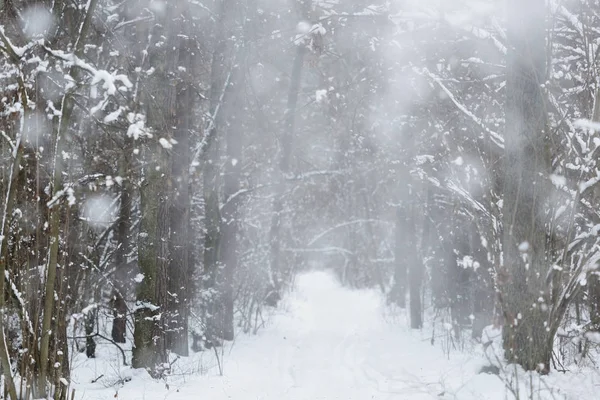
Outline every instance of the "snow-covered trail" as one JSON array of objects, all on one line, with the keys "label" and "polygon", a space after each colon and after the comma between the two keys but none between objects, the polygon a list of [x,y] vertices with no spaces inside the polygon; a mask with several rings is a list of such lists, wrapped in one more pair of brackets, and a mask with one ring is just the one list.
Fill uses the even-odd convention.
[{"label": "snow-covered trail", "polygon": [[[298,278],[295,290],[287,300],[287,314],[276,317],[270,327],[265,331],[257,345],[265,345],[262,349],[246,350],[251,352],[250,357],[256,358],[256,352],[263,353],[260,361],[255,360],[255,367],[263,370],[261,375],[271,381],[258,386],[254,399],[391,399],[398,398],[425,399],[436,398],[443,390],[437,375],[429,373],[434,365],[438,370],[440,358],[444,356],[439,351],[423,352],[423,344],[414,345],[390,326],[384,319],[384,309],[380,294],[370,291],[353,291],[341,288],[330,275],[324,272],[314,272]],[[245,368],[238,363],[249,361],[241,358],[234,368]],[[276,388],[272,393],[265,392],[265,388]],[[230,364],[228,371],[232,373]]]},{"label": "snow-covered trail", "polygon": [[225,376],[209,378],[210,388],[187,384],[169,398],[189,399],[202,393],[211,399],[288,399],[292,400],[343,399],[435,399],[444,391],[443,383],[432,369],[439,370],[441,352],[433,347],[431,352],[423,352],[423,344],[406,342],[406,335],[399,334],[384,319],[384,310],[380,295],[370,291],[354,291],[341,288],[330,275],[324,272],[314,272],[298,277],[295,290],[286,300],[284,305],[285,313],[275,316],[257,337],[250,337],[235,345],[230,356],[226,356],[224,362]]},{"label": "snow-covered trail", "polygon": [[[97,361],[86,360],[76,371],[74,379],[79,380],[77,399],[109,399],[115,397],[128,400],[183,399],[288,400],[449,399],[506,399],[504,385],[498,376],[476,373],[482,362],[481,358],[455,352],[449,361],[439,347],[432,346],[416,332],[409,330],[403,320],[392,322],[386,316],[386,308],[380,294],[374,291],[356,291],[343,288],[327,272],[311,272],[298,277],[295,289],[285,300],[281,309],[256,336],[242,335],[223,356],[224,377],[219,375],[214,363],[214,354],[206,352],[178,361],[173,372],[183,371],[180,377],[168,377],[168,384],[151,380],[143,371],[127,372],[133,379],[122,385],[81,384],[102,372]],[[114,376],[114,368],[107,365],[103,367],[106,374]],[[95,371],[84,372],[94,363]]]}]

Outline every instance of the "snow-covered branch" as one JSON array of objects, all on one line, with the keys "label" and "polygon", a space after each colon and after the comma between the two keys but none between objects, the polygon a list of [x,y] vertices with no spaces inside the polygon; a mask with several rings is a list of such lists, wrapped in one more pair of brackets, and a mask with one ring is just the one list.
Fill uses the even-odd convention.
[{"label": "snow-covered branch", "polygon": [[307,244],[307,246],[311,246],[319,240],[330,233],[338,229],[349,226],[360,224],[376,224],[393,225],[393,223],[389,221],[382,220],[376,219],[360,219],[358,220],[354,220],[338,224],[322,232],[311,239]]},{"label": "snow-covered branch", "polygon": [[11,148],[13,154],[16,149],[16,146],[12,139],[8,136],[4,130],[0,131],[1,136],[6,139],[7,142]]},{"label": "snow-covered branch", "polygon": [[498,133],[493,131],[486,126],[481,119],[476,116],[457,100],[453,93],[446,87],[439,77],[430,72],[426,67],[421,70],[414,68],[413,70],[418,74],[427,76],[439,86],[444,92],[460,112],[461,112],[466,116],[485,132],[494,144],[500,149],[504,149],[504,138]]}]

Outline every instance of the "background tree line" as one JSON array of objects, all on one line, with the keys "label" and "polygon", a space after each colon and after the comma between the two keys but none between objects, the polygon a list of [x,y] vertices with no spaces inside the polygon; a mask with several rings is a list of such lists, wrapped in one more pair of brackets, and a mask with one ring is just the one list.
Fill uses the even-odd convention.
[{"label": "background tree line", "polygon": [[68,397],[69,351],[84,351],[93,358],[98,340],[124,348],[124,360],[157,376],[168,374],[173,354],[187,356],[191,343],[194,351],[219,346],[240,331],[255,332],[263,322],[265,308],[275,307],[297,272],[316,267],[331,267],[345,286],[379,288],[391,302],[407,309],[414,329],[451,325],[456,340],[468,333],[478,338],[486,324],[503,325],[506,357],[528,369],[548,370],[570,360],[582,362],[596,350],[587,333],[598,330],[600,286],[595,270],[598,258],[598,140],[593,121],[599,121],[597,60],[600,5],[597,1],[529,1],[461,0],[431,9],[412,2],[231,0],[162,2],[153,0],[29,1],[0,1],[0,190],[2,210],[0,265],[0,356],[9,398]]}]

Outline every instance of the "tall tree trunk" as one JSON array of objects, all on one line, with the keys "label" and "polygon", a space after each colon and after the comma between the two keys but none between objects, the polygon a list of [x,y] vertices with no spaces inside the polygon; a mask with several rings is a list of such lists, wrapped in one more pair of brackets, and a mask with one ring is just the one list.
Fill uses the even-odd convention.
[{"label": "tall tree trunk", "polygon": [[[273,213],[271,221],[269,236],[270,240],[270,282],[266,299],[266,304],[272,306],[276,306],[281,296],[282,276],[282,266],[283,262],[281,254],[281,226],[283,207],[283,197],[285,185],[285,175],[290,172],[290,165],[294,136],[296,112],[299,92],[301,86],[302,72],[306,50],[305,44],[298,44],[296,50],[292,70],[285,114],[284,127],[280,143],[280,156],[279,163],[280,181],[276,187],[276,192],[273,204]],[[311,1],[306,1],[303,5],[303,17],[305,18],[310,8]]]},{"label": "tall tree trunk", "polygon": [[64,193],[62,186],[63,162],[61,151],[68,128],[74,105],[72,99],[68,96],[64,96],[62,104],[62,113],[55,125],[55,135],[54,140],[55,152],[53,156],[52,194],[52,202],[49,206],[49,228],[50,246],[44,288],[44,296],[40,346],[40,367],[37,386],[37,395],[45,398],[47,391],[47,385],[49,377],[49,361],[52,357],[50,353],[50,342],[52,334],[56,334],[59,327],[58,320],[54,318],[55,284],[57,276],[59,257],[61,218]]},{"label": "tall tree trunk", "polygon": [[[21,141],[21,133],[25,127],[21,126],[15,141],[15,147],[12,153],[13,159],[8,180],[1,217],[0,234],[0,361],[4,378],[6,390],[12,399],[17,399],[17,394],[13,379],[9,350],[7,346],[5,322],[5,276],[7,264],[8,251],[9,231],[10,224],[14,209],[17,189],[16,185],[22,156],[23,148]],[[24,97],[22,98],[24,111],[28,109],[27,104],[27,96],[22,87]]]},{"label": "tall tree trunk", "polygon": [[[596,274],[590,274],[588,281],[588,299],[590,315],[590,321],[592,324],[592,329],[596,330],[600,329],[600,275]],[[600,122],[600,87],[597,87],[594,98],[594,106],[593,110],[592,121],[596,122]],[[598,193],[598,188],[594,192],[594,202],[591,204],[598,204],[600,197]]]},{"label": "tall tree trunk", "polygon": [[411,329],[421,329],[423,324],[422,317],[422,312],[421,289],[423,277],[423,264],[418,252],[418,248],[416,222],[416,204],[405,208],[406,249],[406,258],[408,266],[408,279],[410,304],[409,302]]},{"label": "tall tree trunk", "polygon": [[223,333],[219,330],[219,322],[222,318],[219,312],[218,305],[220,299],[217,286],[217,277],[219,266],[219,253],[221,237],[221,218],[219,206],[218,187],[217,145],[216,143],[208,148],[206,155],[205,164],[203,168],[203,180],[205,213],[204,218],[205,224],[204,263],[203,280],[204,286],[205,320],[206,324],[205,333],[207,347],[218,345]]},{"label": "tall tree trunk", "polygon": [[[221,291],[222,325],[220,329],[223,340],[234,340],[234,275],[239,261],[238,248],[238,234],[240,223],[240,197],[238,193],[240,186],[242,159],[243,133],[243,96],[242,89],[244,85],[242,77],[246,69],[237,67],[234,73],[231,94],[233,100],[228,108],[228,120],[225,137],[226,141],[225,173],[224,180],[224,200],[221,217],[221,231],[222,237],[219,244],[220,248],[219,252],[220,262],[223,266],[223,276],[220,280]],[[236,51],[242,52],[246,49],[240,49]]]},{"label": "tall tree trunk", "polygon": [[[168,348],[179,355],[187,356],[189,351],[188,340],[188,322],[190,289],[190,225],[190,203],[189,180],[190,150],[190,131],[194,114],[194,92],[190,82],[186,79],[180,78],[175,86],[174,113],[172,117],[174,121],[174,138],[176,142],[173,149],[175,155],[172,159],[171,170],[173,181],[173,193],[170,211],[171,243],[171,256],[169,270],[169,329],[167,337]],[[173,57],[179,60],[178,65],[185,67],[187,71],[193,71],[195,57],[191,39],[177,37],[179,57]],[[184,25],[183,16],[179,15],[176,19]]]},{"label": "tall tree trunk", "polygon": [[129,262],[128,258],[130,251],[131,213],[132,187],[130,179],[127,175],[130,168],[131,138],[125,138],[125,146],[121,163],[120,174],[123,179],[120,194],[120,198],[119,213],[116,233],[117,249],[115,255],[115,259],[116,271],[114,283],[115,287],[112,294],[113,316],[113,322],[111,334],[113,340],[118,343],[125,343],[126,339],[126,317],[128,308],[124,297],[131,285],[128,280],[130,278],[129,273]]},{"label": "tall tree trunk", "polygon": [[394,262],[395,266],[394,273],[394,280],[391,295],[391,300],[400,307],[405,308],[406,306],[406,292],[408,273],[408,269],[406,263],[406,243],[405,220],[401,206],[397,205],[395,212],[396,216],[395,227],[395,253]]},{"label": "tall tree trunk", "polygon": [[167,356],[165,340],[165,322],[163,316],[167,303],[167,270],[169,257],[168,252],[168,192],[167,178],[163,176],[166,165],[162,155],[162,151],[157,144],[154,154],[158,160],[157,164],[149,162],[141,189],[141,215],[140,232],[138,238],[138,262],[143,278],[138,290],[136,303],[133,357],[132,363],[134,368],[146,368],[155,376],[160,375],[162,371],[157,367],[162,363],[167,361]]},{"label": "tall tree trunk", "polygon": [[220,173],[219,149],[221,140],[219,134],[225,130],[228,116],[227,112],[233,109],[227,106],[231,99],[231,92],[234,80],[234,70],[237,59],[235,53],[232,60],[227,58],[229,51],[228,41],[230,37],[233,14],[232,9],[235,4],[233,0],[221,0],[218,5],[216,43],[211,66],[210,111],[211,119],[207,128],[203,158],[203,181],[205,216],[204,272],[203,270],[205,320],[206,324],[205,333],[207,347],[219,345],[224,336],[224,330],[226,318],[225,311],[229,306],[225,304],[223,278],[232,271],[223,271],[223,259],[222,253],[223,227],[219,196],[220,181],[219,177]]},{"label": "tall tree trunk", "polygon": [[221,0],[219,6],[217,25],[216,47],[213,56],[211,68],[210,110],[211,120],[205,134],[207,138],[206,149],[203,160],[203,187],[205,231],[203,260],[204,268],[203,273],[205,313],[204,317],[206,324],[205,332],[206,346],[209,347],[217,345],[221,336],[215,320],[219,318],[217,314],[218,293],[216,291],[216,278],[218,267],[220,239],[221,233],[219,200],[218,193],[219,182],[218,175],[218,130],[222,124],[222,114],[220,110],[222,103],[225,99],[225,95],[228,77],[222,76],[226,73],[225,57],[226,47],[225,12],[227,0]]},{"label": "tall tree trunk", "polygon": [[484,328],[492,323],[492,319],[494,312],[494,293],[490,271],[490,263],[488,262],[487,251],[481,244],[481,238],[483,234],[474,223],[470,236],[470,246],[472,250],[472,255],[475,261],[479,263],[479,267],[474,273],[475,275],[473,285],[473,314],[474,318],[472,322],[472,338],[477,339],[481,339]]},{"label": "tall tree trunk", "polygon": [[[151,125],[162,130],[161,145],[168,147],[166,151],[157,146],[157,163],[160,168],[160,178],[148,170],[148,194],[143,195],[151,213],[151,217],[156,224],[152,233],[156,238],[150,243],[144,243],[140,253],[140,267],[149,271],[155,279],[141,290],[147,292],[137,300],[146,301],[143,297],[153,294],[152,306],[160,307],[160,318],[150,327],[139,321],[141,331],[139,340],[147,344],[149,350],[159,354],[145,361],[147,368],[153,368],[156,376],[163,371],[156,368],[157,363],[166,361],[167,349],[183,356],[188,355],[188,335],[190,251],[189,227],[190,203],[189,182],[191,121],[194,117],[194,93],[190,76],[193,72],[196,49],[192,47],[194,41],[187,30],[190,25],[182,4],[176,4],[169,8],[163,19],[166,26],[167,44],[164,52],[158,50],[156,60],[159,64],[154,97],[158,98],[163,108],[151,110]],[[153,245],[156,257],[155,264],[141,253]],[[152,332],[153,344],[148,344],[148,332]],[[142,201],[142,213],[146,212]],[[145,358],[140,351],[140,360]]]},{"label": "tall tree trunk", "polygon": [[547,307],[542,307],[538,300],[540,293],[545,293],[545,278],[547,270],[545,214],[544,205],[549,193],[547,181],[549,170],[549,157],[545,142],[546,138],[546,115],[542,87],[546,77],[545,0],[532,0],[525,2],[517,0],[508,0],[508,38],[506,98],[505,171],[503,210],[503,261],[509,277],[508,282],[501,287],[501,298],[505,321],[503,340],[506,358],[521,365],[527,370],[548,370],[552,348],[546,328],[548,321]]},{"label": "tall tree trunk", "polygon": [[[44,292],[44,300],[40,342],[39,375],[37,379],[37,397],[46,397],[47,391],[49,359],[50,359],[49,348],[52,332],[56,333],[61,326],[54,321],[55,329],[52,329],[53,322],[52,313],[54,306],[55,284],[57,273],[60,236],[61,208],[63,194],[61,194],[62,187],[63,159],[62,155],[63,147],[68,131],[74,106],[74,98],[68,93],[63,96],[60,116],[55,117],[55,126],[53,163],[52,174],[52,187],[51,191],[53,204],[49,205],[49,230],[50,244]],[[78,36],[74,44],[74,52],[77,57],[82,57],[85,43],[84,39],[88,32],[98,0],[91,0],[88,6],[87,12],[80,27]],[[76,68],[69,72],[75,82],[79,81],[79,72]]]}]

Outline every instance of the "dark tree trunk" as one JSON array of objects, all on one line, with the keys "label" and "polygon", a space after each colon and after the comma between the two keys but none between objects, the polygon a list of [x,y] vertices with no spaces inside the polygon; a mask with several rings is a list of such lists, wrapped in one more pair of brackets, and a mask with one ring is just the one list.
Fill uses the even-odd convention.
[{"label": "dark tree trunk", "polygon": [[120,196],[121,194],[116,234],[117,248],[115,255],[115,260],[116,270],[114,282],[115,287],[112,294],[113,318],[113,322],[111,334],[113,340],[118,343],[125,343],[126,339],[127,317],[128,308],[126,302],[125,295],[131,287],[129,283],[129,265],[128,258],[131,247],[130,244],[131,220],[131,207],[132,191],[130,179],[127,175],[130,167],[131,139],[127,137],[121,165],[121,177],[123,178]]},{"label": "dark tree trunk", "polygon": [[219,265],[219,251],[221,236],[221,228],[220,223],[221,219],[217,189],[217,183],[218,169],[216,163],[216,144],[213,144],[208,150],[206,154],[205,165],[203,169],[204,179],[204,200],[205,214],[204,218],[205,224],[204,256],[203,254],[204,268],[203,272],[205,319],[206,327],[205,332],[206,346],[211,347],[219,344],[220,334],[217,322],[222,318],[218,311],[219,295],[216,285]]},{"label": "dark tree trunk", "polygon": [[132,364],[134,368],[154,368],[155,361],[152,338],[153,334],[153,325],[152,318],[157,314],[154,309],[156,305],[155,290],[157,276],[156,272],[157,268],[156,232],[158,204],[156,194],[158,181],[156,176],[146,176],[140,191],[141,198],[140,205],[141,219],[138,240],[138,262],[140,270],[144,277],[138,289],[134,321],[135,325]]},{"label": "dark tree trunk", "polygon": [[472,301],[471,296],[472,276],[472,266],[466,266],[461,263],[465,261],[465,256],[471,256],[470,243],[468,233],[457,227],[463,222],[458,220],[452,222],[453,229],[457,230],[452,232],[452,237],[447,255],[449,278],[449,286],[450,290],[448,294],[450,304],[451,316],[456,336],[460,335],[460,330],[470,322],[469,317],[472,313]]},{"label": "dark tree trunk", "polygon": [[202,161],[203,165],[204,216],[205,230],[203,261],[204,265],[203,276],[203,290],[205,329],[205,347],[219,346],[223,336],[223,323],[224,319],[222,301],[222,292],[219,286],[220,262],[221,258],[220,253],[222,236],[221,227],[221,214],[219,198],[219,149],[220,141],[218,135],[225,125],[226,121],[223,110],[224,106],[229,100],[229,92],[232,69],[226,60],[227,56],[228,23],[229,15],[232,4],[231,0],[221,0],[218,7],[216,43],[211,66],[211,80],[209,113],[212,119],[205,134],[207,139]]},{"label": "dark tree trunk", "polygon": [[405,219],[403,215],[401,207],[397,205],[396,210],[395,233],[395,255],[394,284],[390,296],[390,300],[402,308],[406,308],[406,291],[407,287],[408,271],[406,259],[406,247],[407,241],[405,229]]},{"label": "dark tree trunk", "polygon": [[[279,165],[280,179],[273,204],[273,212],[269,234],[270,240],[270,281],[265,301],[268,306],[276,306],[281,297],[282,275],[282,269],[284,262],[281,252],[281,227],[283,208],[283,199],[285,175],[290,172],[291,160],[295,128],[295,122],[298,98],[302,80],[302,72],[306,50],[305,46],[299,45],[296,50],[291,73],[283,131],[281,135]],[[311,1],[306,1],[303,5],[304,19],[310,6]]]},{"label": "dark tree trunk", "polygon": [[508,46],[506,94],[505,169],[503,212],[503,244],[504,266],[509,281],[501,287],[501,298],[505,321],[503,336],[505,355],[509,361],[518,363],[527,370],[548,370],[552,348],[552,341],[546,329],[548,321],[548,311],[537,299],[546,296],[545,276],[547,271],[545,214],[544,205],[549,193],[548,183],[549,157],[546,145],[546,113],[541,85],[545,82],[546,70],[545,16],[545,0],[532,0],[525,2],[517,0],[508,0]]},{"label": "dark tree trunk", "polygon": [[86,346],[86,356],[89,358],[95,358],[96,343],[93,337],[94,334],[97,314],[97,308],[93,308],[95,309],[89,311],[85,316],[85,324]]},{"label": "dark tree trunk", "polygon": [[112,339],[117,343],[126,343],[126,324],[127,306],[125,300],[121,294],[123,292],[114,290],[112,296],[113,318],[113,323],[111,333]]},{"label": "dark tree trunk", "polygon": [[[434,202],[433,191],[428,185],[425,190],[425,195],[427,202],[423,208],[419,208],[419,204],[413,203],[405,210],[405,222],[406,252],[408,271],[409,306],[411,325],[411,329],[420,329],[423,325],[423,321],[422,317],[423,309],[421,297],[421,292],[425,269],[424,259],[430,252],[434,239],[434,231],[431,220],[431,215],[434,208],[433,200]],[[416,223],[418,211],[425,216],[422,223],[421,241],[418,240]],[[414,193],[414,189],[409,185],[407,191],[410,194]]]},{"label": "dark tree trunk", "polygon": [[[159,365],[167,360],[167,350],[182,355],[188,355],[188,329],[190,265],[190,217],[189,169],[190,163],[190,132],[195,98],[189,75],[193,71],[195,55],[193,41],[186,32],[190,24],[182,7],[174,5],[169,8],[164,21],[167,26],[167,47],[154,55],[158,68],[152,99],[149,104],[161,104],[162,108],[149,110],[149,123],[161,131],[162,145],[156,147],[147,166],[145,181],[142,190],[142,226],[139,230],[148,237],[141,238],[139,248],[139,262],[144,276],[138,298],[139,317],[136,316],[136,337],[138,327],[142,330],[136,341],[136,350],[139,360],[157,376],[163,372]],[[147,351],[137,349],[138,340]]]},{"label": "dark tree trunk", "polygon": [[[195,94],[188,79],[179,77],[177,83],[172,85],[171,101],[174,115],[170,116],[173,121],[175,142],[171,166],[173,189],[170,208],[170,230],[171,238],[170,242],[169,289],[169,328],[167,338],[168,348],[179,355],[187,356],[189,352],[188,337],[188,321],[190,301],[190,245],[191,241],[189,225],[190,213],[189,168],[191,158],[190,149],[190,131],[194,114],[194,104]],[[177,57],[171,57],[176,61],[171,68],[171,73],[177,75],[177,66],[182,66],[191,73],[194,67],[195,50],[192,45],[192,40],[187,37],[179,37],[173,33],[173,41],[177,48]],[[175,22],[184,27],[188,23],[183,15],[175,15]]]},{"label": "dark tree trunk", "polygon": [[[166,178],[162,176],[166,162],[160,162],[162,149],[158,148],[153,153],[158,163],[149,163],[141,189],[141,219],[138,243],[138,261],[141,272],[144,277],[138,289],[135,316],[135,326],[133,356],[133,368],[145,368],[155,375],[162,373],[156,367],[167,360],[164,319],[160,317],[167,304],[167,299],[168,233],[169,226],[167,193],[170,193]],[[157,172],[156,166],[162,167]]]},{"label": "dark tree trunk", "polygon": [[223,179],[223,202],[220,206],[219,230],[220,236],[218,243],[217,264],[220,268],[216,272],[217,303],[215,307],[216,313],[211,324],[216,330],[216,336],[220,339],[230,341],[234,339],[234,276],[239,262],[238,243],[240,197],[239,195],[242,163],[243,135],[243,124],[245,104],[244,99],[244,79],[247,62],[247,47],[248,43],[244,37],[234,47],[235,61],[231,67],[230,80],[225,84],[226,100],[221,104],[222,120],[221,130],[224,136],[225,151],[222,166],[224,172]]},{"label": "dark tree trunk", "polygon": [[492,323],[494,312],[494,304],[495,292],[490,274],[490,265],[487,259],[487,250],[481,244],[481,233],[475,225],[471,231],[471,247],[474,260],[479,263],[479,267],[474,272],[474,276],[472,284],[473,308],[472,337],[476,339],[481,339],[484,328]]},{"label": "dark tree trunk", "polygon": [[[155,295],[156,303],[163,312],[168,312],[169,299],[168,292],[170,254],[169,250],[170,242],[170,209],[172,189],[171,181],[171,177],[162,175],[162,186],[158,194],[158,217],[156,235],[157,244],[156,277]],[[167,333],[169,326],[169,322],[165,316],[154,316],[154,327],[153,339],[156,355],[157,367],[156,372],[162,373],[162,368],[160,365],[168,361],[167,352]],[[161,170],[167,170],[168,160],[164,160]]]},{"label": "dark tree trunk", "polygon": [[600,330],[600,278],[597,274],[592,274],[588,280],[588,301],[590,316],[591,330]]},{"label": "dark tree trunk", "polygon": [[[422,317],[422,311],[421,290],[424,268],[423,263],[418,250],[417,232],[416,225],[416,214],[417,206],[414,204],[404,209],[404,222],[406,250],[405,255],[406,263],[408,266],[408,281],[409,297],[410,301],[409,306],[411,326],[412,329],[421,329],[423,324]],[[428,235],[425,228],[422,236]]]},{"label": "dark tree trunk", "polygon": [[[588,300],[590,316],[590,321],[592,325],[591,329],[596,330],[600,330],[600,276],[597,271],[590,276],[588,280],[588,285],[587,289],[588,293]],[[600,122],[600,87],[597,87],[596,90],[592,120],[596,122]],[[598,189],[594,190],[593,204],[598,204],[600,199],[599,197]],[[573,233],[569,232],[572,236]]]},{"label": "dark tree trunk", "polygon": [[[242,113],[234,111],[244,109],[241,101],[242,95],[241,90],[237,90],[231,95],[236,101],[232,102],[232,114],[228,119],[226,138],[226,147],[224,187],[224,203],[222,208],[221,229],[222,236],[219,253],[224,270],[221,282],[223,318],[221,331],[223,340],[233,340],[234,336],[234,275],[239,261],[238,252],[239,211],[240,197],[237,195],[240,187],[242,148],[243,139],[242,134]],[[241,79],[235,79],[236,89],[243,85]],[[244,72],[236,71],[236,75]]]}]

